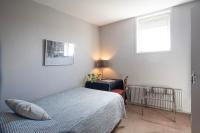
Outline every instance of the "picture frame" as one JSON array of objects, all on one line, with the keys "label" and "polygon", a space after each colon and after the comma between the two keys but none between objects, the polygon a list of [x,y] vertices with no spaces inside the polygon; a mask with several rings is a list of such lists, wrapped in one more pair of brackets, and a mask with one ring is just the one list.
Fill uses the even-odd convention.
[{"label": "picture frame", "polygon": [[61,66],[70,65],[74,64],[74,57],[75,45],[72,43],[63,42],[50,40],[45,40],[45,45],[44,49],[45,47],[44,53],[45,51],[44,60],[44,65],[47,66]]}]

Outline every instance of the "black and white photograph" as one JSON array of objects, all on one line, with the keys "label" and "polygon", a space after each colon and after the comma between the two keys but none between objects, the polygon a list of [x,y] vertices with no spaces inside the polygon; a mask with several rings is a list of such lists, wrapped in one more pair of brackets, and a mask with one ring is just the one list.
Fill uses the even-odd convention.
[{"label": "black and white photograph", "polygon": [[45,40],[45,64],[46,66],[57,65],[70,65],[74,63],[74,44],[65,42],[61,42],[49,40]]}]

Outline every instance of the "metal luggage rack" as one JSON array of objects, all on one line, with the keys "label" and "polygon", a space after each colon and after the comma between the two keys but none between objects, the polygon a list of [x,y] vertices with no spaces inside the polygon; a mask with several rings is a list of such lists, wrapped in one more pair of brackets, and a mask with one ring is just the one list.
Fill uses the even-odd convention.
[{"label": "metal luggage rack", "polygon": [[[173,112],[174,116],[173,120],[175,121],[176,112],[182,108],[182,91],[179,89],[168,88],[160,87],[155,87],[137,86],[128,86],[129,89],[128,90],[129,97],[128,98],[131,102],[133,104],[140,105],[144,107],[148,107],[165,110]],[[143,116],[144,109],[143,107],[142,110],[142,114]]]}]

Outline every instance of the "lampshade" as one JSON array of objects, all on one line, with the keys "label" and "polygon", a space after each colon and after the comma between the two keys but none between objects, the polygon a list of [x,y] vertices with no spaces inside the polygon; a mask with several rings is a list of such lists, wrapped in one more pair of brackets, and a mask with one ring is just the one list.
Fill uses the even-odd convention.
[{"label": "lampshade", "polygon": [[100,68],[104,68],[109,66],[109,61],[107,60],[97,60],[95,63],[95,67]]}]

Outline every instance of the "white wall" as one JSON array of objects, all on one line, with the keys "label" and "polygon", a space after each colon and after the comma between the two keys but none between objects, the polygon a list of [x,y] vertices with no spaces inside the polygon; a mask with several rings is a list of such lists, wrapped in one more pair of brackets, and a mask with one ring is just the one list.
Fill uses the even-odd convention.
[{"label": "white wall", "polygon": [[158,86],[163,86],[175,88],[182,89],[183,95],[183,112],[191,113],[191,90],[190,75],[191,71],[190,63],[191,65],[190,52],[191,40],[190,36],[191,24],[191,18],[190,12],[191,8],[196,3],[191,3],[180,6],[172,8],[171,21],[171,51],[169,52],[148,53],[140,54],[136,54],[136,23],[135,18],[133,18],[122,21],[104,26],[100,28],[101,53],[103,59],[111,59],[111,66],[112,70],[104,70],[108,77],[118,77],[122,75],[129,75],[129,84],[151,85]]},{"label": "white wall", "polygon": [[[1,110],[5,109],[4,99],[9,98],[16,98],[30,100],[34,100],[44,96],[70,88],[77,87],[81,85],[87,73],[91,71],[94,65],[93,56],[98,56],[99,47],[98,43],[99,43],[98,27],[95,26],[57,11],[48,7],[38,4],[30,0],[0,0],[0,24],[1,64]],[[75,64],[68,66],[43,66],[43,39],[49,39],[61,41],[71,42],[76,45],[75,56]]]}]

